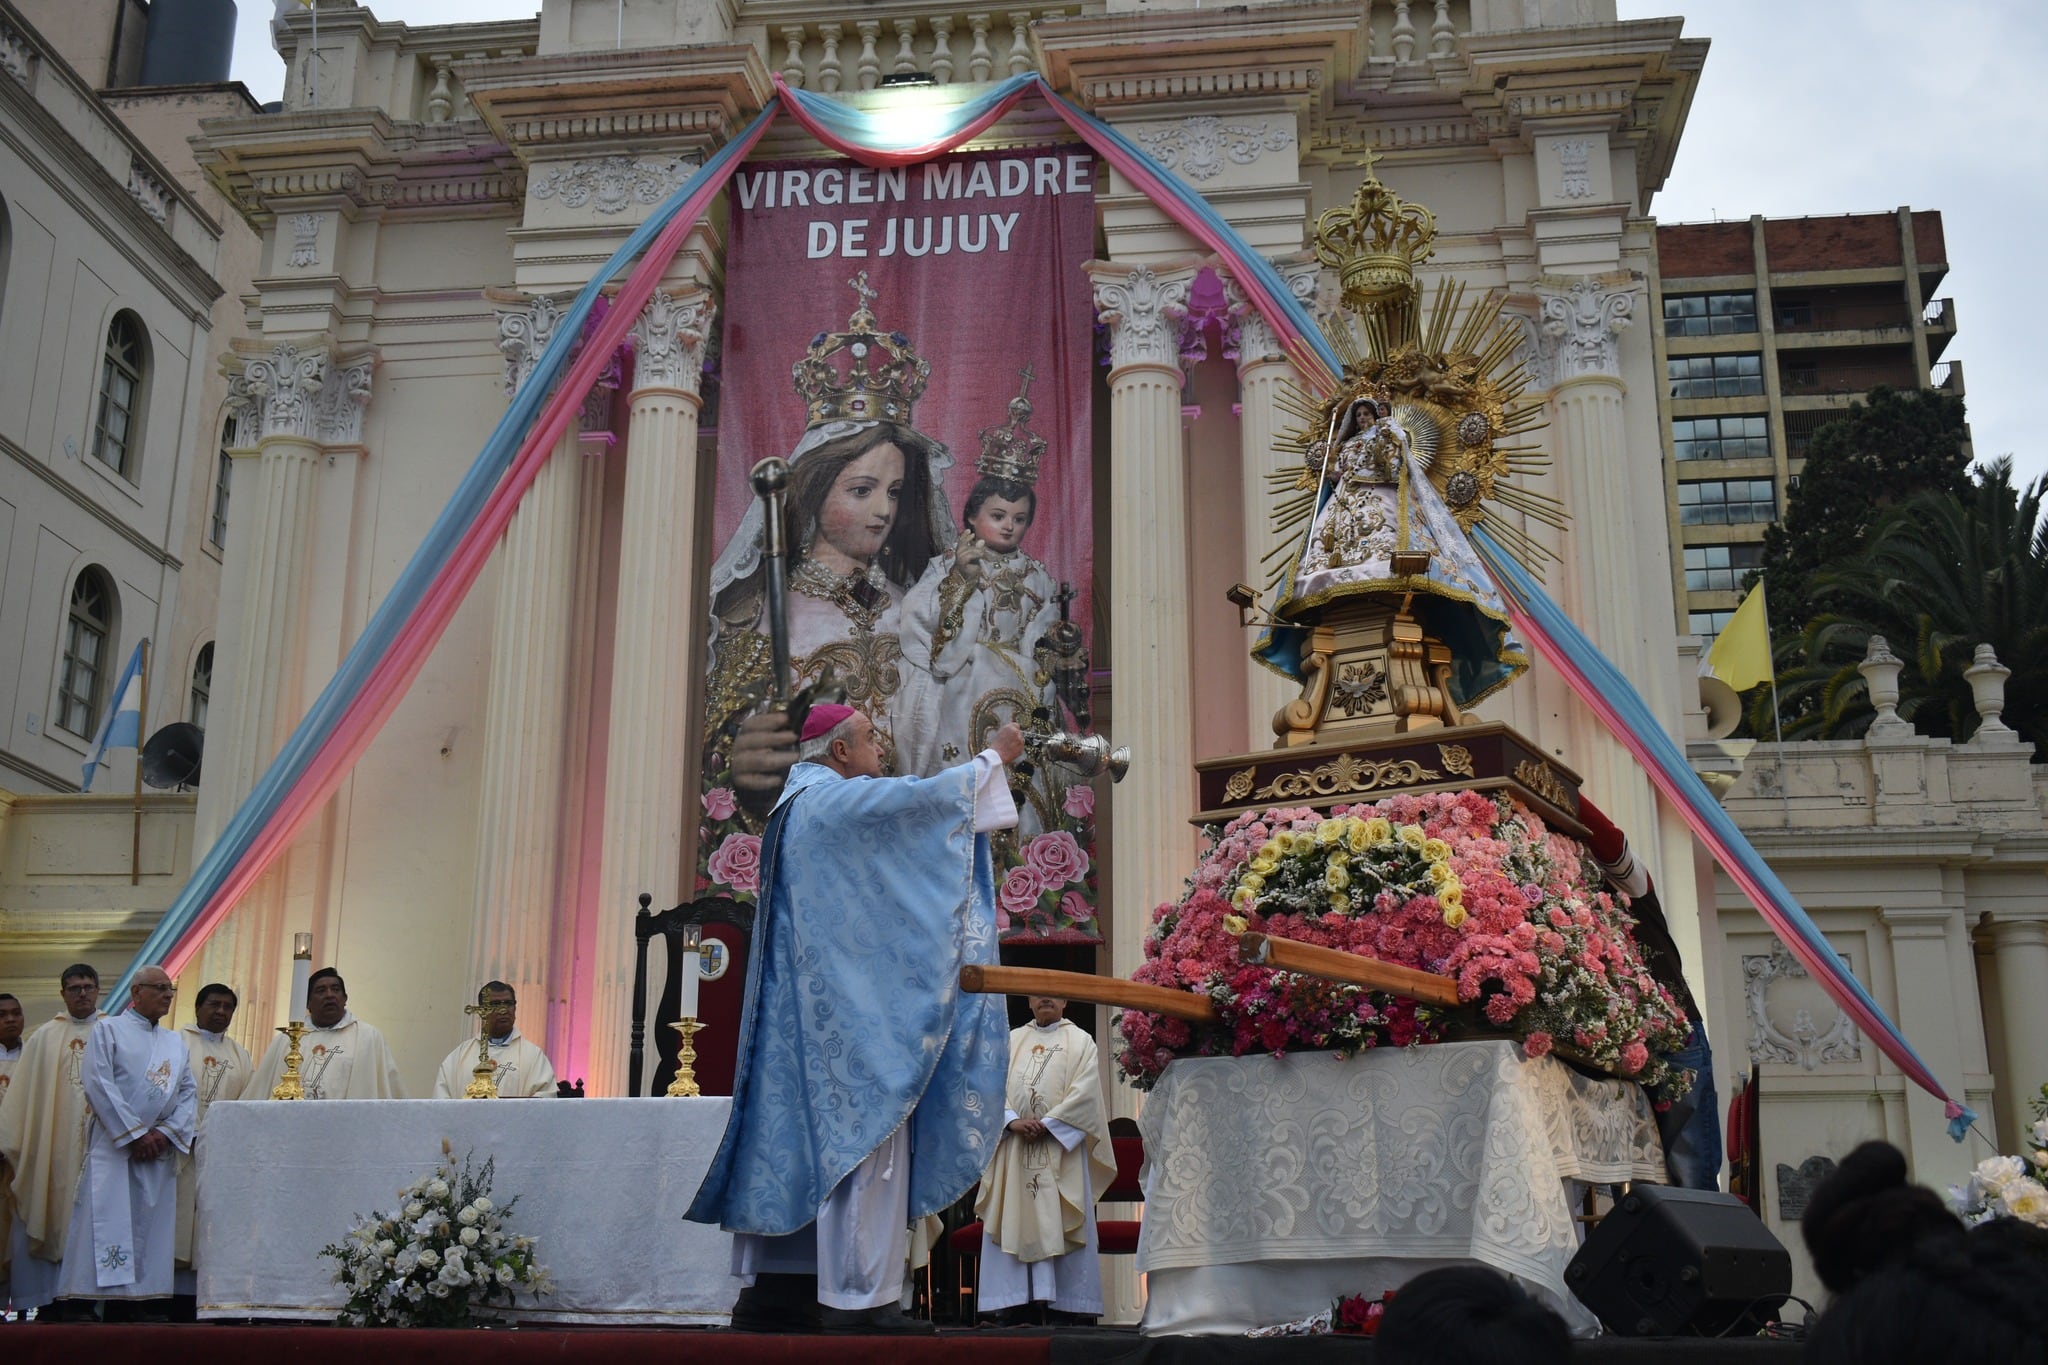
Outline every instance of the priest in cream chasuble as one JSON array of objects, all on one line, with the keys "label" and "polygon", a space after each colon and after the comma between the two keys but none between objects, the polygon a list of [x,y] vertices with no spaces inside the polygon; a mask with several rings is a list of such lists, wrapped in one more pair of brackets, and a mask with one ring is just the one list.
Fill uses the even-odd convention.
[{"label": "priest in cream chasuble", "polygon": [[[228,986],[216,983],[203,986],[195,1003],[194,1024],[181,1030],[197,1091],[197,1131],[193,1153],[179,1157],[177,1188],[178,1212],[176,1263],[181,1272],[190,1269],[195,1238],[197,1145],[203,1140],[206,1114],[212,1102],[238,1100],[251,1080],[253,1063],[245,1048],[226,1034],[239,1000]],[[178,1293],[194,1292],[196,1284],[180,1284]]]},{"label": "priest in cream chasuble", "polygon": [[1096,1044],[1086,1032],[1062,1018],[1065,1002],[1051,997],[1032,997],[1033,1022],[1011,1031],[1005,1132],[980,1189],[976,1212],[985,1225],[978,1308],[989,1312],[1041,1301],[1059,1312],[1093,1316],[1102,1313],[1099,1262],[1096,1249],[1094,1202],[1117,1174],[1105,1113]]},{"label": "priest in cream chasuble", "polygon": [[82,1069],[88,1038],[97,1020],[98,974],[87,964],[77,964],[63,972],[61,983],[66,1012],[38,1028],[24,1045],[5,1097],[0,1099],[0,1160],[8,1168],[14,1207],[10,1236],[10,1295],[18,1311],[45,1304],[54,1299],[74,1195],[85,1156],[87,1104],[82,1084]]}]

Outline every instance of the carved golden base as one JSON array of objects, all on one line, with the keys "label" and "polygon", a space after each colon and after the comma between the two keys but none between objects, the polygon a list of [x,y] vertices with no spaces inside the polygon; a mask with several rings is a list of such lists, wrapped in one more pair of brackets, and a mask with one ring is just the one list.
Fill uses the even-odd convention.
[{"label": "carved golden base", "polygon": [[1452,667],[1452,654],[1446,644],[1426,634],[1418,619],[1388,599],[1360,597],[1331,603],[1311,631],[1300,695],[1286,704],[1273,716],[1273,730],[1283,748],[1459,726],[1464,721],[1445,684]]},{"label": "carved golden base", "polygon": [[1323,743],[1203,760],[1196,763],[1200,824],[1225,821],[1245,811],[1282,806],[1305,806],[1323,809],[1405,793],[1457,790],[1508,790],[1555,828],[1582,838],[1586,832],[1578,814],[1579,776],[1504,723],[1490,722],[1404,734],[1378,733],[1347,739],[1329,730]]}]

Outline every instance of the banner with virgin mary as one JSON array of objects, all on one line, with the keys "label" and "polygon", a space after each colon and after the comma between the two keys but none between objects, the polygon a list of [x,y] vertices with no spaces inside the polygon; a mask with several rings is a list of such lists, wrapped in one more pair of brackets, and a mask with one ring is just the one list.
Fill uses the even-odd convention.
[{"label": "banner with virgin mary", "polygon": [[[698,895],[753,895],[764,814],[743,808],[731,779],[731,744],[740,724],[763,705],[770,662],[760,506],[747,481],[752,464],[773,453],[789,460],[787,612],[794,688],[829,678],[873,721],[898,774],[928,775],[970,758],[1005,721],[1087,729],[1093,562],[1089,393],[1094,321],[1085,263],[1093,254],[1095,161],[1088,152],[1062,147],[957,154],[902,168],[870,169],[839,161],[751,164],[734,175],[720,382]],[[998,910],[1005,941],[1095,942],[1094,789],[1042,764],[1019,798],[1019,829],[997,841]]]}]

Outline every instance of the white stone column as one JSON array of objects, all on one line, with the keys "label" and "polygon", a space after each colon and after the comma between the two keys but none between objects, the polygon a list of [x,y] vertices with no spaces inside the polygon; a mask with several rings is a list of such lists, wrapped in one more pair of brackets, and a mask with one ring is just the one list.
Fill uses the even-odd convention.
[{"label": "white stone column", "polygon": [[2000,1016],[2008,1075],[2000,1077],[2001,1109],[2007,1096],[2017,1112],[2000,1127],[2021,1130],[2028,1124],[2026,1104],[2048,1080],[2048,919],[2035,915],[2010,915],[2000,912],[1988,924],[2000,989]]},{"label": "white stone column", "polygon": [[[242,440],[253,426],[257,454],[237,471],[247,471],[236,535],[230,538],[228,554],[243,557],[228,575],[242,586],[232,654],[216,661],[217,676],[226,675],[222,702],[210,714],[207,784],[209,843],[253,788],[304,711],[306,564],[322,457],[333,447],[358,447],[375,357],[365,354],[338,361],[327,346],[284,343],[242,357],[231,388],[245,412]],[[269,1028],[286,1014],[278,984],[289,972],[284,914],[282,858],[218,926],[199,958],[198,979],[228,982],[242,994],[237,1033],[248,1046],[267,1046]]]},{"label": "white stone column", "polygon": [[[1290,462],[1277,447],[1278,437],[1295,422],[1278,401],[1284,387],[1300,383],[1273,330],[1246,298],[1237,281],[1219,271],[1238,330],[1239,417],[1243,530],[1245,565],[1242,578],[1262,593],[1262,601],[1270,608],[1273,599],[1264,593],[1272,562],[1266,556],[1279,552],[1283,538],[1274,531],[1272,514],[1277,498],[1269,477]],[[1260,749],[1273,743],[1272,719],[1277,710],[1300,693],[1297,685],[1246,655],[1249,747]],[[1315,298],[1319,268],[1313,257],[1295,256],[1276,262],[1293,296],[1307,305]]]},{"label": "white stone column", "polygon": [[624,1094],[633,953],[632,919],[640,892],[651,894],[658,909],[678,904],[684,883],[681,854],[688,801],[686,752],[701,703],[700,669],[689,655],[690,622],[702,606],[694,572],[700,366],[715,307],[703,293],[674,297],[664,291],[653,297],[632,331],[636,360],[626,440],[626,478],[616,597],[618,626],[613,657],[589,1087],[595,1096]]},{"label": "white stone column", "polygon": [[[559,896],[563,803],[576,797],[565,785],[575,631],[573,600],[583,509],[581,432],[574,426],[563,434],[514,513],[495,555],[498,589],[484,720],[481,792],[468,966],[462,985],[467,992],[494,978],[509,984],[528,1007],[521,1020],[525,1031],[544,1047],[548,1040],[544,1004]],[[553,336],[562,311],[554,299],[500,299],[499,326],[508,395],[518,393]],[[620,383],[616,359],[592,395],[607,398]]]},{"label": "white stone column", "polygon": [[1161,268],[1091,263],[1095,307],[1111,334],[1111,444],[1108,512],[1112,519],[1108,592],[1115,736],[1135,754],[1128,777],[1112,788],[1113,818],[1111,865],[1115,903],[1111,910],[1111,971],[1126,978],[1142,962],[1142,936],[1157,903],[1176,898],[1192,865],[1197,843],[1189,821],[1194,809],[1185,468],[1181,419],[1182,376],[1176,325],[1185,312],[1196,267]]},{"label": "white stone column", "polygon": [[[1961,1098],[1966,1075],[1966,1051],[1982,1056],[1982,1046],[1968,1047],[1967,1032],[1982,1033],[1973,978],[1974,964],[1959,910],[1945,905],[1883,906],[1879,916],[1889,936],[1897,995],[1896,1024],[1939,1083]],[[1940,1189],[1965,1180],[1977,1156],[1949,1138],[1944,1103],[1909,1080],[1905,1089],[1906,1148],[1914,1180]],[[2000,977],[2009,997],[2019,983]]]}]

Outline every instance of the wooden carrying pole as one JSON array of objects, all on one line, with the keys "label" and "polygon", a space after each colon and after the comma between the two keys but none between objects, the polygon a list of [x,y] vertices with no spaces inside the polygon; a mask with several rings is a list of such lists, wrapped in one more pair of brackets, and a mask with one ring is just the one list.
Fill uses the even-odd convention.
[{"label": "wooden carrying pole", "polygon": [[1185,991],[1081,973],[1037,968],[969,965],[960,968],[959,980],[962,991],[1022,996],[1043,995],[1074,1001],[1138,1009],[1193,1023],[1218,1023],[1216,1007],[1207,997]]},{"label": "wooden carrying pole", "polygon": [[1238,936],[1240,953],[1245,961],[1408,997],[1427,1005],[1454,1006],[1460,1003],[1454,978],[1393,964],[1355,954],[1250,932]]}]

